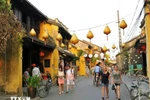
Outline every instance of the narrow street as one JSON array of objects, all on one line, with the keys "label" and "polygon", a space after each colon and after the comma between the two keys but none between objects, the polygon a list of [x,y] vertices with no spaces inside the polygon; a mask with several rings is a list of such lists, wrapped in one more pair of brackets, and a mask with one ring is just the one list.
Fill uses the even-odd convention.
[{"label": "narrow street", "polygon": [[[77,86],[75,86],[75,90],[73,92],[69,92],[67,95],[65,92],[61,95],[58,94],[58,88],[59,87],[55,86],[51,89],[50,95],[49,93],[48,97],[40,99],[41,100],[101,100],[101,86],[97,87],[92,84],[92,77],[88,78],[84,77],[80,77],[80,79],[77,83]],[[122,83],[121,88],[121,100],[130,100],[130,96],[127,88],[124,83],[123,85]],[[111,90],[111,84],[109,87],[110,92],[109,90],[109,98],[107,99],[104,100],[117,100],[116,98],[113,90]],[[125,81],[124,79],[126,78],[123,78],[123,81]]]}]

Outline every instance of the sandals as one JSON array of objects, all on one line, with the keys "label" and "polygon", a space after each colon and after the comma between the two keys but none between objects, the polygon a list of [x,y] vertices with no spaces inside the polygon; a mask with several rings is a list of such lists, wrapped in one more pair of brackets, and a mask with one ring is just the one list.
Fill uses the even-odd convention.
[{"label": "sandals", "polygon": [[105,97],[108,98],[109,98],[109,94],[108,96]]}]

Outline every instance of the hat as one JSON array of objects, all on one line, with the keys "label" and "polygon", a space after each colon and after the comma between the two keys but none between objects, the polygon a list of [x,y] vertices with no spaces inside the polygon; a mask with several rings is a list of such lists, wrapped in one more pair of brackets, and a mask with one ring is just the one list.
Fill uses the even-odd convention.
[{"label": "hat", "polygon": [[35,64],[30,65],[33,67],[34,67],[37,65]]}]

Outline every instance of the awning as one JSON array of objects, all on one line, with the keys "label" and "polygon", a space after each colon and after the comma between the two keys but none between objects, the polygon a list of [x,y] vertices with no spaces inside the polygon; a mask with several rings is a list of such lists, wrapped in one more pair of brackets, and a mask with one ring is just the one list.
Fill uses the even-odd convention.
[{"label": "awning", "polygon": [[[37,39],[39,38],[34,37],[32,38],[31,36],[27,36],[23,38],[23,46],[27,48],[31,48],[32,47],[33,48],[35,46],[41,47],[46,49],[53,50],[55,49],[56,45],[54,42],[48,42],[45,44],[44,45],[44,41]],[[32,42],[32,40],[33,40],[33,41]]]},{"label": "awning", "polygon": [[65,54],[68,56],[73,57],[71,58],[77,57],[69,51],[67,50],[66,50],[63,49],[59,47],[57,48],[60,53]]},{"label": "awning", "polygon": [[137,40],[135,43],[134,48],[138,49],[139,48],[144,45],[146,45],[146,36],[144,36],[138,39]]}]

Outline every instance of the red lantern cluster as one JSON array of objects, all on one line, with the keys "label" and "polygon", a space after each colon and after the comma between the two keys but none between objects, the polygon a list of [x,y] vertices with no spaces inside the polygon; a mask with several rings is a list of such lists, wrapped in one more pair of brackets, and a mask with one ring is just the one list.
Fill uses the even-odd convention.
[{"label": "red lantern cluster", "polygon": [[137,50],[137,51],[139,55],[141,51],[146,51],[146,46],[144,45],[142,46]]},{"label": "red lantern cluster", "polygon": [[43,51],[41,51],[39,55],[41,56],[39,57],[43,57],[45,55]]}]

